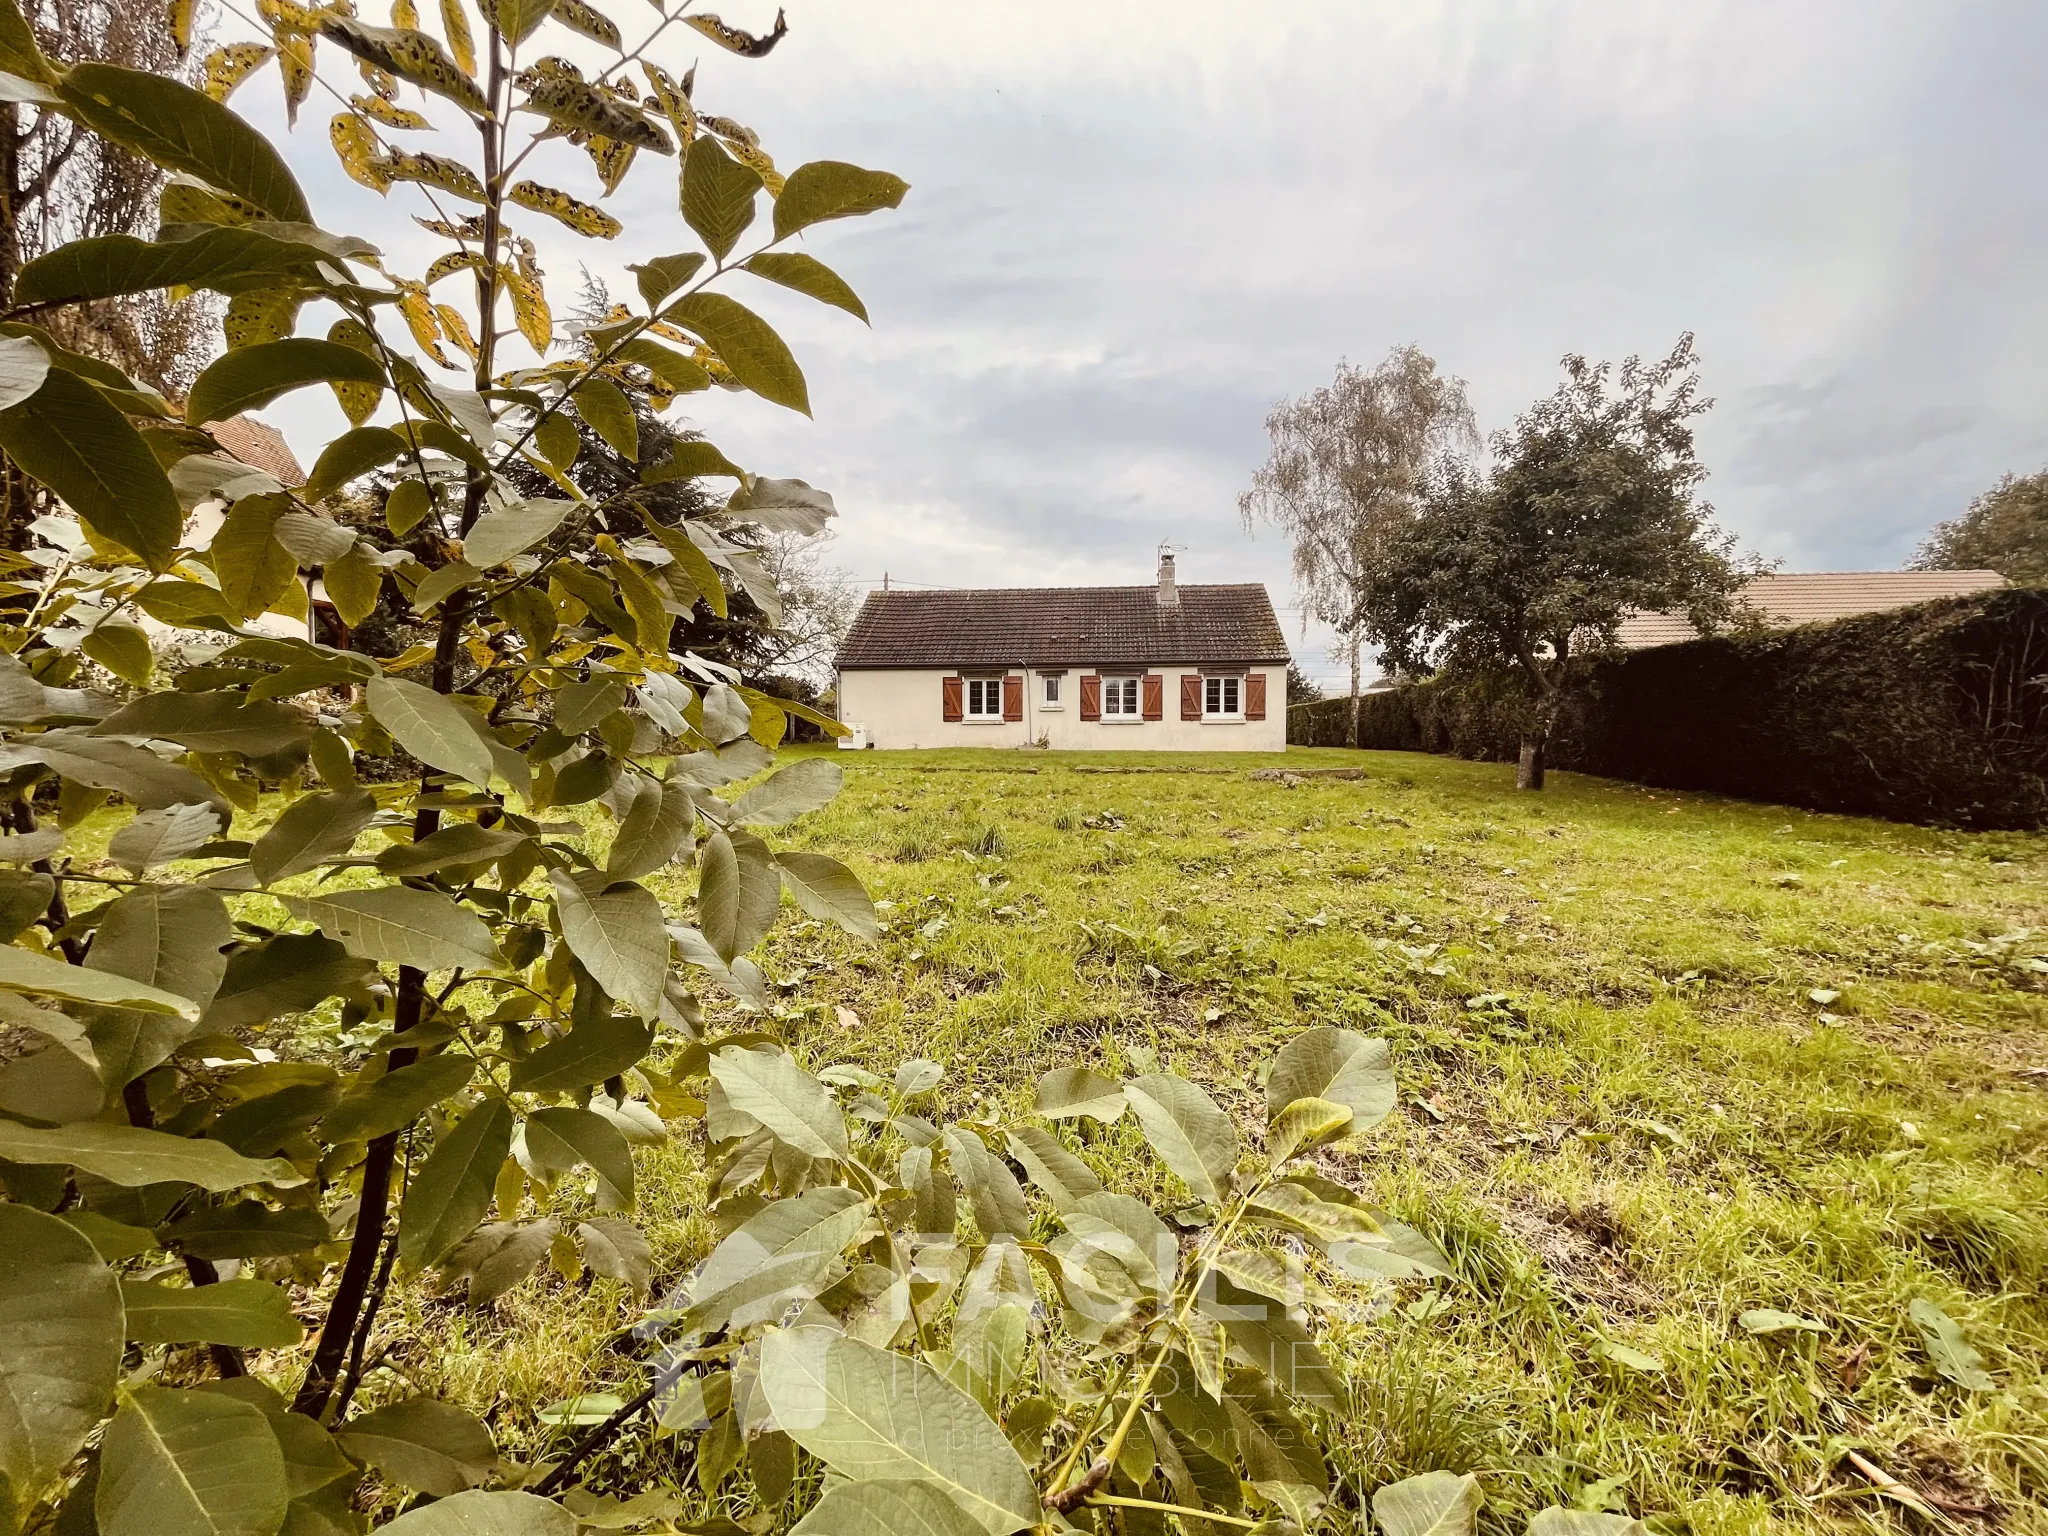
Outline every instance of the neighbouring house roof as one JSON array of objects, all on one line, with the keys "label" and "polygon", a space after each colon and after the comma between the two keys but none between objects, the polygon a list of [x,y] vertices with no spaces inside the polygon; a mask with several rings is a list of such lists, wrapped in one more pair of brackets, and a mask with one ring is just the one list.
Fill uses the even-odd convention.
[{"label": "neighbouring house roof", "polygon": [[[2006,585],[2003,576],[1992,570],[1775,573],[1758,576],[1745,585],[1738,600],[1756,612],[1770,627],[1786,627],[1834,620],[1994,589]],[[1642,612],[1623,619],[1616,638],[1620,647],[1636,649],[1696,639],[1697,632],[1682,612]]]},{"label": "neighbouring house roof", "polygon": [[836,658],[841,670],[885,668],[1287,663],[1291,656],[1265,587],[1258,584],[1179,585],[1177,605],[1161,605],[1158,586],[870,592]]},{"label": "neighbouring house roof", "polygon": [[286,486],[300,486],[306,482],[306,473],[281,433],[273,427],[245,414],[215,423],[211,429],[214,438],[229,455],[241,462],[270,474]]}]

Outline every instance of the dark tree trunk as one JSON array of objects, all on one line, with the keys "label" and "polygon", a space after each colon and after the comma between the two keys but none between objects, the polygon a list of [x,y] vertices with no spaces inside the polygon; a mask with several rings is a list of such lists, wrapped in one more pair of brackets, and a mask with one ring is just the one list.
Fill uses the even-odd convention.
[{"label": "dark tree trunk", "polygon": [[[0,306],[11,304],[15,278],[22,258],[18,223],[22,199],[18,182],[21,140],[20,129],[21,107],[14,103],[0,104]],[[0,547],[19,553],[28,546],[27,526],[39,514],[31,483],[11,461],[0,455]]]},{"label": "dark tree trunk", "polygon": [[1348,714],[1348,744],[1355,749],[1360,746],[1360,718],[1361,714],[1359,645],[1355,635],[1349,641],[1350,684]]},{"label": "dark tree trunk", "polygon": [[1569,651],[1567,638],[1552,642],[1555,658],[1552,671],[1547,672],[1530,650],[1525,649],[1519,658],[1525,675],[1533,686],[1533,708],[1521,741],[1517,777],[1517,789],[1539,791],[1544,789],[1547,747],[1558,713]]}]

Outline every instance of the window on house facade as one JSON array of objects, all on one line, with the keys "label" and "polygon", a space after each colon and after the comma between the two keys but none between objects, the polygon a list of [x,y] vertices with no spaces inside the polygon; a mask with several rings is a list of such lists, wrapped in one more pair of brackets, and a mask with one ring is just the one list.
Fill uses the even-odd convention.
[{"label": "window on house facade", "polygon": [[1239,718],[1242,714],[1242,679],[1235,676],[1207,676],[1203,682],[1203,713],[1205,718]]},{"label": "window on house facade", "polygon": [[1135,720],[1140,719],[1140,686],[1138,677],[1116,677],[1104,676],[1102,680],[1102,715],[1104,719]]},{"label": "window on house facade", "polygon": [[965,686],[965,718],[969,720],[1000,721],[1003,716],[1003,680],[999,678],[967,678]]},{"label": "window on house facade", "polygon": [[1047,674],[1042,676],[1042,707],[1054,709],[1062,708],[1062,676],[1058,674]]}]

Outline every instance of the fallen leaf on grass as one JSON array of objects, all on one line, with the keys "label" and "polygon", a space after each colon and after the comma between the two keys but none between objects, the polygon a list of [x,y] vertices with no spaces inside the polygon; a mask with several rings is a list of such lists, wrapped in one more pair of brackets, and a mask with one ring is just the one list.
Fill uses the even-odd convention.
[{"label": "fallen leaf on grass", "polygon": [[1627,1369],[1644,1373],[1659,1373],[1665,1369],[1665,1363],[1660,1356],[1638,1350],[1610,1339],[1595,1339],[1591,1347],[1593,1353]]},{"label": "fallen leaf on grass", "polygon": [[1998,1383],[1984,1368],[1984,1358],[1968,1341],[1957,1324],[1937,1305],[1922,1298],[1911,1302],[1908,1315],[1920,1332],[1929,1357],[1940,1375],[1968,1391],[1994,1390]]},{"label": "fallen leaf on grass", "polygon": [[1844,1390],[1853,1391],[1861,1380],[1871,1352],[1869,1341],[1864,1341],[1839,1363],[1836,1370],[1837,1378]]},{"label": "fallen leaf on grass", "polygon": [[1774,1309],[1749,1309],[1738,1316],[1737,1323],[1746,1331],[1758,1337],[1780,1337],[1803,1332],[1822,1334],[1826,1332],[1825,1326],[1816,1320]]}]

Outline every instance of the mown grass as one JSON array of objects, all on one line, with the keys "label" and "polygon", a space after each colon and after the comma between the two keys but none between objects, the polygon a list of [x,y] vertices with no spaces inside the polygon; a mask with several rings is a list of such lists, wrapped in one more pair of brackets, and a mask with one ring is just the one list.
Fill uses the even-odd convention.
[{"label": "mown grass", "polygon": [[[2048,1054],[2048,979],[2025,964],[2048,949],[2048,838],[1947,833],[1559,776],[1544,795],[1515,795],[1506,768],[1409,755],[1306,752],[1256,759],[941,752],[841,755],[847,790],[786,839],[847,858],[885,904],[888,932],[873,946],[801,919],[779,928],[766,954],[781,1034],[807,1065],[943,1060],[942,1112],[1022,1114],[1040,1072],[1078,1062],[1118,1069],[1142,1046],[1252,1121],[1259,1063],[1301,1026],[1331,1022],[1389,1037],[1402,1089],[1399,1113],[1328,1169],[1432,1235],[1461,1276],[1435,1303],[1406,1286],[1338,1323],[1332,1341],[1360,1392],[1335,1458],[1353,1505],[1382,1481],[1434,1467],[1482,1471],[1496,1530],[1549,1502],[1608,1504],[1675,1531],[1848,1530],[1922,1524],[1845,1460],[1851,1451],[1948,1508],[1943,1525],[2048,1531]],[[385,1369],[493,1413],[509,1444],[533,1453],[531,1405],[637,1380],[615,1331],[636,1313],[623,1289],[542,1278],[475,1316],[416,1288],[400,1294]],[[640,1214],[670,1281],[709,1248],[696,1145],[687,1136],[644,1159]],[[1968,1394],[1936,1375],[1906,1309],[1922,1296],[1945,1308],[1983,1354],[1998,1389]],[[1129,1122],[1095,1138],[1091,1154],[1113,1187],[1169,1194]],[[1826,1329],[1790,1342],[1750,1336],[1735,1319],[1752,1307],[1801,1313]],[[1259,767],[1364,766],[1362,781],[1253,782]],[[1661,1370],[1631,1370],[1598,1353],[1603,1338],[1657,1356]]]}]

